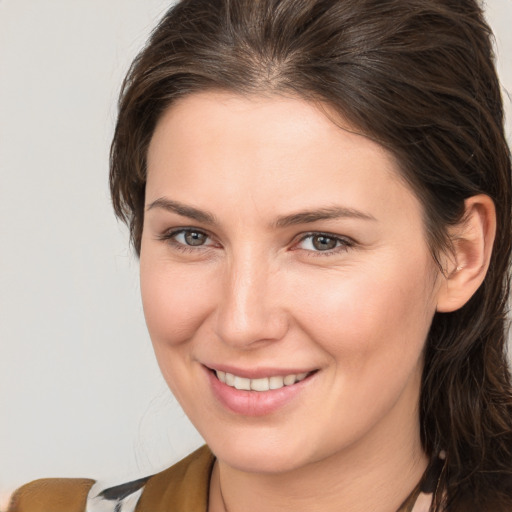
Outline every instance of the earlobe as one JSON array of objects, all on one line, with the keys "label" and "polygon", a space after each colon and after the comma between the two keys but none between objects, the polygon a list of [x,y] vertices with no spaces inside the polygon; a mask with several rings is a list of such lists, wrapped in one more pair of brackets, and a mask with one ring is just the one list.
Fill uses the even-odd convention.
[{"label": "earlobe", "polygon": [[450,229],[450,236],[452,240],[453,252],[446,255],[445,274],[439,278],[443,281],[438,293],[437,312],[452,312],[462,307],[471,297],[483,282],[489,266],[496,229],[496,216],[494,204],[491,198],[486,195],[477,195],[469,198],[465,201],[465,214],[460,223]]}]

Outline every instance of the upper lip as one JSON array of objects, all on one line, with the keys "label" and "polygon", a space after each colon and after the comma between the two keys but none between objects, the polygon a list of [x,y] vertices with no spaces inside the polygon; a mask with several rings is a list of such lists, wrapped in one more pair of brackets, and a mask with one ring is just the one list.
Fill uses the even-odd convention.
[{"label": "upper lip", "polygon": [[294,367],[296,368],[283,368],[264,366],[260,366],[252,368],[241,368],[229,365],[221,364],[212,364],[214,365],[205,364],[204,366],[208,369],[214,371],[220,371],[244,378],[252,379],[267,378],[274,376],[285,376],[295,374],[310,373],[318,369],[315,368],[309,369]]}]

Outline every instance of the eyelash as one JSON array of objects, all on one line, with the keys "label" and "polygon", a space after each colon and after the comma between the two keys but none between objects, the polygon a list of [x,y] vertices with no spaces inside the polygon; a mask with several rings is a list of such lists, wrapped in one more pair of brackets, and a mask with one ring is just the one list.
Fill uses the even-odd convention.
[{"label": "eyelash", "polygon": [[[355,242],[349,238],[324,232],[319,232],[315,231],[301,235],[297,242],[294,242],[294,247],[310,238],[323,237],[336,241],[336,247],[325,251],[317,250],[294,248],[291,250],[304,250],[312,257],[323,257],[332,255],[347,251],[355,245]],[[208,245],[201,245],[193,246],[177,241],[175,237],[180,234],[195,233],[202,235],[211,240],[212,238],[209,234],[201,230],[193,228],[180,228],[164,233],[157,238],[166,242],[179,251],[186,253],[192,253],[200,250],[209,249],[214,244]]]},{"label": "eyelash", "polygon": [[[342,252],[346,252],[355,245],[355,242],[349,238],[324,232],[311,232],[303,234],[298,241],[295,245],[303,242],[309,238],[324,237],[337,242],[334,248],[325,251],[304,249],[306,251],[313,257],[321,257],[330,256]],[[302,250],[300,249],[293,249],[296,250]]]},{"label": "eyelash", "polygon": [[180,234],[195,233],[203,235],[207,237],[207,239],[211,239],[210,235],[202,230],[194,228],[181,228],[166,232],[159,236],[159,240],[165,241],[171,245],[171,246],[179,251],[186,253],[192,253],[198,250],[203,250],[212,246],[210,245],[203,245],[193,246],[183,243],[177,241],[175,237]]}]

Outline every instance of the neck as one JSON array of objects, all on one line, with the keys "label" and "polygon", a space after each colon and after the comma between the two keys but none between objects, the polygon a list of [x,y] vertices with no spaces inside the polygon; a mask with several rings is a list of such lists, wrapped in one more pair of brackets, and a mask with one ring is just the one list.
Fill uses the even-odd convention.
[{"label": "neck", "polygon": [[282,473],[252,473],[238,470],[220,461],[216,462],[211,480],[209,512],[275,512],[311,510],[320,510],[327,512],[346,510],[353,512],[396,512],[420,480],[427,466],[428,459],[421,447],[417,414],[412,422],[397,435],[395,430],[382,425],[365,440],[306,466]]}]

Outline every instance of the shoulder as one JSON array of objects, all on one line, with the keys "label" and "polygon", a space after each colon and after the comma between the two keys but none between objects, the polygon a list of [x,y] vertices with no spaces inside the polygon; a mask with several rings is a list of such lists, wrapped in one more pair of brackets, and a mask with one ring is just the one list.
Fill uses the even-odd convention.
[{"label": "shoulder", "polygon": [[88,493],[95,480],[85,479],[69,479],[53,478],[37,480],[27,484],[18,489],[12,496],[10,505],[7,512],[84,512]]},{"label": "shoulder", "polygon": [[173,466],[162,472],[155,475],[148,480],[136,511],[167,512],[205,512],[207,508],[210,478],[215,458],[207,446],[203,446]]},{"label": "shoulder", "polygon": [[215,458],[207,446],[203,446],[171,467],[155,475],[119,485],[107,487],[100,482],[96,482],[89,492],[87,503],[87,512],[205,512],[207,508],[210,476]]},{"label": "shoulder", "polygon": [[104,482],[87,479],[48,479],[38,480],[25,485],[16,491],[7,512],[102,512],[106,511],[139,512],[179,512],[204,512],[207,508],[210,475],[215,458],[207,447],[203,446],[171,467],[157,474],[115,486],[105,485]]}]

